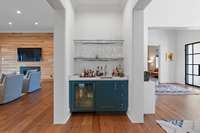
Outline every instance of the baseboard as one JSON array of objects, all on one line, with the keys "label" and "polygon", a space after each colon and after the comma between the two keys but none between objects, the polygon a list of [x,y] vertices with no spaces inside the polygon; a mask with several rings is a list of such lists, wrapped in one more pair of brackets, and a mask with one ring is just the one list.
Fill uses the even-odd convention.
[{"label": "baseboard", "polygon": [[136,120],[135,122],[132,116],[128,111],[127,114],[127,115],[129,119],[132,123],[136,123]]},{"label": "baseboard", "polygon": [[144,115],[154,115],[156,113],[154,112],[144,112]]},{"label": "baseboard", "polygon": [[160,82],[160,84],[178,84],[175,82]]},{"label": "baseboard", "polygon": [[132,123],[140,123],[138,124],[144,123],[144,117],[143,120],[141,120],[135,121],[138,119],[136,118],[132,115],[130,114],[132,113],[127,112],[127,115],[129,119]]},{"label": "baseboard", "polygon": [[62,121],[54,122],[54,125],[62,125],[67,123],[71,116],[71,113],[70,113],[66,116],[64,117],[66,118]]},{"label": "baseboard", "polygon": [[71,116],[71,113],[69,113],[69,114],[66,118],[65,122],[63,123],[67,123]]}]

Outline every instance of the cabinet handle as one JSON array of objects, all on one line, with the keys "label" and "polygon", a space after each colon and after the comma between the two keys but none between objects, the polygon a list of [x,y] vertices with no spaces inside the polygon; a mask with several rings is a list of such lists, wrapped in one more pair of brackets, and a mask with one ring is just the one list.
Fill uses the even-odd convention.
[{"label": "cabinet handle", "polygon": [[121,97],[124,97],[124,94],[121,94]]},{"label": "cabinet handle", "polygon": [[111,109],[115,107],[113,106],[102,106],[101,108],[107,109]]},{"label": "cabinet handle", "polygon": [[115,82],[114,86],[114,90],[117,90],[117,86]]},{"label": "cabinet handle", "polygon": [[115,82],[115,90],[117,90],[117,84]]},{"label": "cabinet handle", "polygon": [[122,105],[121,103],[120,108],[123,108],[123,104]]}]

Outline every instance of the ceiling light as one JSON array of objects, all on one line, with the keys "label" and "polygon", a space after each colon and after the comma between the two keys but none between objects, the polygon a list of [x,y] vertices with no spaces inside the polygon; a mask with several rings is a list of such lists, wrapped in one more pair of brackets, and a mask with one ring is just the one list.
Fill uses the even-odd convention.
[{"label": "ceiling light", "polygon": [[10,25],[12,25],[12,22],[7,23]]},{"label": "ceiling light", "polygon": [[22,12],[19,10],[16,11],[17,14],[21,14]]},{"label": "ceiling light", "polygon": [[36,22],[33,24],[37,25],[40,23]]}]

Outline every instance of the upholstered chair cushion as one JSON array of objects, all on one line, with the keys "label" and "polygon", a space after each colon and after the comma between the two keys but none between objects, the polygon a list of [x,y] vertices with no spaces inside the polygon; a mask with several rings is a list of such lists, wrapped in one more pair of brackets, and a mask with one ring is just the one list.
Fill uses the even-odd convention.
[{"label": "upholstered chair cushion", "polygon": [[0,84],[2,84],[4,79],[6,76],[5,74],[2,74],[0,80]]},{"label": "upholstered chair cushion", "polygon": [[5,74],[3,73],[0,79],[0,84],[2,84],[6,77],[7,77],[11,76],[16,75],[16,72],[10,72],[12,73]]}]

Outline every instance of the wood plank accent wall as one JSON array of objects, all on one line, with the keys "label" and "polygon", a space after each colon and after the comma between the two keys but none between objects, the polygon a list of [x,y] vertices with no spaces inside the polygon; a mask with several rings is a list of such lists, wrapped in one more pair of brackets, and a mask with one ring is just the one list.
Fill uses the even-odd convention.
[{"label": "wood plank accent wall", "polygon": [[[14,71],[19,72],[20,65],[21,66],[40,66],[41,68],[42,78],[43,80],[48,79],[52,79],[53,71],[53,33],[0,33],[0,73],[7,73],[12,72]],[[40,62],[18,62],[17,59],[17,48],[42,48],[42,61]]]}]

